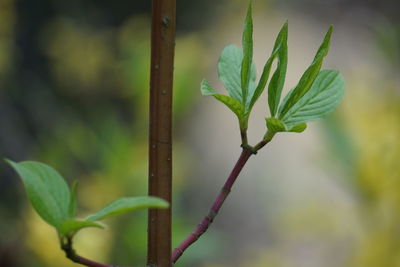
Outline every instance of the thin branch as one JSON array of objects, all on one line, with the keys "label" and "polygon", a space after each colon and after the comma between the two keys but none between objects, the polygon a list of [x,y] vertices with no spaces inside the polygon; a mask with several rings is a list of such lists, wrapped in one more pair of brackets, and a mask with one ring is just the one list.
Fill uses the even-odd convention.
[{"label": "thin branch", "polygon": [[87,266],[92,267],[119,267],[115,265],[110,265],[97,262],[94,261],[80,256],[76,255],[77,259],[76,263]]},{"label": "thin branch", "polygon": [[69,238],[62,238],[61,243],[62,241],[61,247],[64,251],[66,255],[67,259],[68,258],[75,263],[90,267],[121,267],[119,266],[106,264],[94,261],[81,256],[77,255],[72,245],[72,238],[68,237]]},{"label": "thin branch", "polygon": [[251,147],[253,154],[255,154],[267,144],[272,140],[276,133],[275,132],[271,132],[268,130],[265,134],[263,138],[263,140],[258,143],[253,147]]},{"label": "thin branch", "polygon": [[252,149],[244,148],[243,149],[240,156],[233,169],[221,190],[214,202],[208,214],[191,234],[173,251],[172,256],[172,262],[175,263],[179,259],[186,249],[198,239],[209,227],[218,213],[223,204],[225,200],[229,194],[233,185],[244,166],[250,157],[254,153]]}]

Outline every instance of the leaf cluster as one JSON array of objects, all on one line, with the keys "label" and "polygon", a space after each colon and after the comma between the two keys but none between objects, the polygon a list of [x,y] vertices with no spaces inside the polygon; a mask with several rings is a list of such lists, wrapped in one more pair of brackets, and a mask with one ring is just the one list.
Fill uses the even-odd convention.
[{"label": "leaf cluster", "polygon": [[[340,102],[344,93],[344,78],[337,70],[321,70],[323,60],[328,53],[333,26],[329,28],[312,62],[301,77],[297,85],[281,100],[281,96],[285,81],[288,59],[288,22],[286,21],[277,36],[272,52],[264,66],[260,79],[256,83],[256,69],[252,60],[253,54],[253,32],[252,5],[250,1],[245,21],[242,42],[242,49],[234,45],[229,45],[224,48],[218,61],[218,75],[229,95],[219,94],[205,79],[201,83],[201,91],[203,95],[211,95],[224,104],[235,113],[238,119],[242,138],[242,146],[247,146],[247,132],[249,116],[254,105],[264,91],[268,86],[268,101],[270,116],[266,118],[267,131],[263,141],[270,141],[276,132],[303,132],[307,127],[306,122],[321,119],[333,111]],[[276,67],[270,79],[271,68],[276,60]]]},{"label": "leaf cluster", "polygon": [[41,218],[56,229],[61,240],[65,238],[71,239],[79,230],[89,227],[93,227],[104,228],[104,224],[99,221],[112,216],[140,209],[159,208],[166,208],[170,205],[164,200],[156,197],[149,196],[127,197],[118,199],[110,203],[96,212],[84,218],[76,218],[77,212],[77,182],[73,183],[71,190],[61,175],[53,168],[45,164],[32,161],[27,161],[18,163],[8,160],[7,161],[20,176],[24,184],[28,198],[33,207]]}]

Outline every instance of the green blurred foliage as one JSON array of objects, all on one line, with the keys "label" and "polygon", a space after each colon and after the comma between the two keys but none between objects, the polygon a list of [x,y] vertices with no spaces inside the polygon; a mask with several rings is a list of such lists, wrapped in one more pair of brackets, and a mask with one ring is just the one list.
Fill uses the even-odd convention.
[{"label": "green blurred foliage", "polygon": [[[54,76],[63,87],[59,88],[66,96],[89,102],[97,98],[115,98],[123,103],[126,114],[119,114],[110,106],[104,105],[96,107],[87,113],[88,118],[83,119],[78,115],[72,114],[68,121],[47,135],[41,137],[36,154],[44,161],[60,167],[70,177],[80,180],[79,197],[82,210],[92,210],[120,196],[142,195],[147,193],[147,122],[149,71],[149,30],[150,26],[148,18],[141,16],[129,20],[114,31],[108,30],[101,32],[65,21],[54,22],[44,38],[45,48],[53,65]],[[146,258],[146,212],[139,212],[135,215],[109,220],[113,235],[100,239],[99,243],[109,243],[103,250],[94,248],[95,254],[85,247],[81,249],[96,258],[100,255],[110,255],[106,260],[124,265],[143,265]],[[196,36],[182,36],[177,39],[178,47],[176,62],[176,78],[174,90],[175,114],[184,114],[196,95],[188,93],[188,89],[195,88],[201,68],[200,59],[203,47]],[[179,195],[180,187],[178,183],[174,188]],[[174,152],[180,154],[179,145]],[[79,238],[76,246],[80,248]],[[179,122],[179,116],[174,118]],[[93,244],[86,242],[88,246]]]},{"label": "green blurred foliage", "polygon": [[[150,46],[150,20],[146,14],[128,17],[120,26],[96,27],[71,17],[59,16],[49,19],[40,31],[38,42],[49,67],[52,87],[43,86],[30,101],[44,118],[39,118],[36,135],[27,157],[45,162],[55,167],[71,182],[75,179],[79,181],[79,214],[82,216],[121,196],[147,195],[147,128]],[[84,255],[107,262],[116,262],[122,265],[144,265],[146,260],[147,212],[141,211],[133,215],[107,220],[109,228],[104,231],[89,230],[76,236],[76,249]],[[20,231],[24,238],[10,231],[1,238],[0,266],[55,266],[76,266],[67,260],[59,248],[56,233],[39,219],[24,201],[22,212],[13,220],[24,220]],[[175,125],[179,126],[186,112],[200,93],[196,94],[203,66],[202,59],[204,47],[197,34],[183,34],[178,36],[175,64],[174,101]],[[12,55],[7,38],[13,28],[14,2],[2,0],[1,18],[0,37],[0,74],[5,73],[12,62],[7,56]],[[179,193],[184,186],[183,182],[190,166],[182,155],[191,153],[176,141],[174,165],[185,165],[175,172],[175,200],[179,202]],[[25,251],[23,257],[5,259],[7,251],[17,241],[22,247],[19,252]],[[17,224],[2,217],[0,226],[5,230]],[[190,229],[178,227],[174,229],[178,236],[182,236]],[[176,217],[175,222],[181,225],[185,224],[185,219]],[[36,90],[33,84],[31,88],[25,88],[21,91]],[[25,198],[21,189],[17,198]],[[15,240],[10,244],[6,243],[8,239]]]},{"label": "green blurred foliage", "polygon": [[[331,155],[323,155],[331,161],[325,164],[325,170],[337,177],[335,181],[342,192],[333,199],[328,198],[319,199],[315,196],[309,200],[303,200],[295,205],[281,210],[273,220],[274,239],[271,246],[259,249],[244,257],[242,266],[276,266],[280,267],[309,266],[344,266],[355,267],[400,266],[400,247],[398,226],[400,222],[400,144],[400,100],[397,84],[387,80],[384,84],[384,76],[360,71],[347,81],[347,88],[353,88],[346,93],[346,100],[340,111],[325,121],[323,130],[325,141],[329,146]],[[374,86],[377,80],[383,85],[379,90]]]},{"label": "green blurred foliage", "polygon": [[11,68],[12,60],[12,52],[14,48],[13,45],[12,40],[15,24],[14,6],[12,0],[1,0],[0,3],[0,77],[4,77]]},{"label": "green blurred foliage", "polygon": [[[69,181],[79,179],[79,214],[83,216],[118,197],[147,194],[147,129],[149,70],[149,15],[132,13],[115,23],[102,22],[95,14],[108,13],[106,8],[86,13],[84,8],[77,10],[60,4],[44,5],[39,9],[45,13],[51,7],[62,12],[37,18],[38,29],[31,30],[35,20],[21,21],[22,4],[12,0],[0,0],[0,156],[16,160],[33,159],[45,162],[57,168]],[[229,264],[218,257],[227,245],[226,236],[214,229],[206,234],[206,241],[193,245],[176,266],[241,266],[270,267],[315,266],[314,256],[324,260],[324,266],[374,267],[381,266],[400,267],[399,225],[400,221],[400,101],[398,81],[399,22],[391,21],[375,25],[376,43],[389,64],[383,67],[372,63],[368,71],[362,68],[345,73],[348,90],[341,110],[325,124],[325,142],[331,146],[327,170],[333,173],[341,190],[351,204],[333,203],[329,198],[318,203],[305,201],[293,208],[279,211],[266,227],[273,234],[268,246],[260,246],[248,255],[226,255],[234,257]],[[22,186],[8,168],[0,164],[0,227],[2,234],[0,241],[0,266],[22,266],[31,267],[54,266],[55,261],[59,267],[76,266],[67,260],[59,248],[56,233],[33,213],[25,198]],[[107,220],[109,228],[105,230],[91,229],[79,234],[76,239],[77,250],[83,255],[102,261],[128,265],[143,266],[146,258],[146,212],[140,212],[133,215]],[[217,39],[210,25],[212,35],[208,36],[201,31],[180,33],[177,40],[176,53],[174,109],[176,133],[179,137],[183,125],[193,123],[191,116],[200,93],[198,89],[200,80],[205,76],[205,65],[217,60],[209,57]],[[176,139],[174,151],[174,245],[180,242],[194,227],[182,199],[197,158],[181,139]],[[226,30],[231,22],[241,26],[241,17],[229,11],[244,12],[246,4],[239,0],[231,2],[231,9],[218,2],[215,9],[219,16],[200,18],[205,15],[200,12],[194,17],[199,25],[220,22]],[[258,5],[274,15],[272,1],[261,1]],[[215,3],[199,1],[192,5],[212,8]],[[191,19],[191,15],[180,10],[181,18]],[[36,35],[33,40],[24,36],[31,31]],[[309,262],[298,262],[296,255],[306,258]],[[317,254],[302,253],[305,248],[313,250]],[[197,219],[202,217],[197,211],[190,211]],[[333,17],[345,4],[341,2]],[[309,1],[300,1],[305,9]],[[319,1],[331,5],[337,1]],[[183,28],[193,27],[193,21],[187,24]],[[188,7],[192,2],[186,1],[182,5]],[[240,247],[252,240],[243,240]],[[24,52],[34,50],[40,55]],[[222,222],[230,218],[219,218]],[[219,22],[216,17],[225,19]],[[79,15],[71,16],[76,11]]]}]

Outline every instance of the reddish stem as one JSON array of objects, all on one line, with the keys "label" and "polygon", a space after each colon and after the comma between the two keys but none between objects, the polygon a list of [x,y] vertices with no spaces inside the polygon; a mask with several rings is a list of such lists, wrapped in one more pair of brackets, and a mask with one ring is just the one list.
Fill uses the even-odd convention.
[{"label": "reddish stem", "polygon": [[72,237],[61,237],[61,247],[64,251],[66,255],[67,258],[76,263],[90,267],[118,267],[120,266],[106,264],[97,262],[83,257],[76,254],[75,250],[73,249],[72,242]]},{"label": "reddish stem", "polygon": [[218,213],[228,195],[229,194],[234,183],[244,166],[250,157],[253,153],[253,151],[249,149],[244,148],[242,151],[240,156],[233,169],[221,190],[214,202],[208,214],[201,222],[193,232],[173,251],[172,256],[172,262],[175,263],[179,259],[186,249],[198,239],[209,227]]},{"label": "reddish stem", "polygon": [[80,256],[76,255],[76,257],[73,261],[79,264],[91,267],[119,267],[115,265],[110,265],[97,262],[94,261]]}]

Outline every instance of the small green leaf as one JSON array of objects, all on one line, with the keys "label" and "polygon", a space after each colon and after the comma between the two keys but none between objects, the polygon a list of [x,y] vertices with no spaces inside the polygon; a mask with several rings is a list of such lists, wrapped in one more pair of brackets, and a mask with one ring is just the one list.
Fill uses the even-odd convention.
[{"label": "small green leaf", "polygon": [[274,50],[278,50],[278,64],[276,69],[272,77],[268,87],[268,102],[271,116],[275,116],[278,110],[279,102],[280,102],[282,89],[284,85],[287,67],[288,57],[288,49],[287,45],[288,33],[288,22],[286,21],[279,34],[275,43]]},{"label": "small green leaf", "polygon": [[41,218],[54,227],[58,228],[61,222],[69,219],[70,195],[69,189],[66,183],[59,173],[51,167],[42,163],[30,161],[27,161],[18,163],[8,160],[7,161],[15,170],[20,176],[25,186],[28,198],[36,211],[41,217]]},{"label": "small green leaf", "polygon": [[62,222],[59,227],[59,231],[61,235],[67,236],[71,236],[75,234],[80,230],[84,228],[93,227],[101,228],[105,228],[105,227],[102,223],[84,220],[69,220]]},{"label": "small green leaf", "polygon": [[[283,77],[283,80],[286,72],[287,58],[287,36],[288,32],[287,27],[287,21],[280,31],[276,39],[274,47],[270,57],[267,61],[264,66],[263,71],[258,84],[251,98],[251,103],[250,101],[249,109],[251,109],[260,96],[264,90],[266,86],[269,76],[272,64],[275,58],[279,55],[280,64],[276,71],[277,73],[279,69],[279,74],[273,74],[277,76],[274,80],[280,81],[281,77]],[[274,99],[270,101],[276,100],[276,96],[269,96],[269,98]],[[270,93],[271,94],[278,95],[274,91]],[[275,86],[276,90],[279,88]],[[283,87],[283,81],[281,86]],[[285,53],[286,55],[286,61],[285,58]],[[270,108],[271,110],[271,103]],[[271,111],[272,116],[273,115]]]},{"label": "small green leaf", "polygon": [[279,108],[279,117],[283,117],[293,105],[309,91],[321,68],[322,64],[324,58],[328,53],[330,42],[331,35],[334,28],[331,26],[326,34],[324,39],[316,54],[312,63],[307,69],[302,76],[299,82],[296,86],[291,93],[290,97],[286,99],[285,103],[282,103]]},{"label": "small green leaf", "polygon": [[241,78],[242,98],[242,102],[245,106],[247,102],[247,98],[251,76],[252,63],[253,49],[253,41],[252,37],[253,33],[252,8],[252,2],[250,1],[248,8],[244,26],[244,29],[242,38],[243,54],[243,58],[241,70]]},{"label": "small green leaf", "polygon": [[342,76],[339,72],[332,70],[323,70],[318,75],[308,92],[301,97],[295,104],[290,107],[284,115],[279,118],[289,127],[305,122],[317,120],[324,117],[335,109],[340,102],[343,96],[345,88],[344,85],[344,80]]},{"label": "small green leaf", "polygon": [[201,91],[202,95],[207,96],[212,96],[218,93],[216,91],[213,87],[212,89],[211,85],[208,82],[207,80],[203,79],[200,86]]},{"label": "small green leaf", "polygon": [[271,118],[266,118],[266,122],[268,130],[273,133],[280,132],[284,132],[286,131],[286,127],[284,123],[278,119],[273,117],[269,117]]},{"label": "small green leaf", "polygon": [[71,192],[70,201],[69,210],[69,214],[70,218],[72,218],[76,216],[77,204],[77,190],[78,182],[79,181],[75,180],[72,185]]},{"label": "small green leaf", "polygon": [[296,125],[291,128],[290,128],[289,132],[293,132],[300,133],[304,131],[307,127],[307,124],[305,123],[301,123]]},{"label": "small green leaf", "polygon": [[292,127],[288,130],[286,125],[285,124],[285,123],[274,117],[269,117],[271,118],[266,118],[266,122],[267,126],[269,132],[273,133],[282,132],[295,132],[300,133],[304,131],[306,129],[307,125],[306,123],[301,123],[296,125]]},{"label": "small green leaf", "polygon": [[163,209],[168,208],[169,204],[164,200],[160,198],[149,196],[143,196],[139,197],[128,197],[119,199],[112,202],[94,214],[90,215],[85,219],[88,221],[97,221],[112,216],[140,209],[159,208]]},{"label": "small green leaf", "polygon": [[237,100],[234,98],[216,93],[216,92],[209,84],[204,78],[201,83],[201,91],[203,95],[208,96],[213,96],[219,101],[223,103],[235,113],[240,121],[244,116],[244,108],[242,104]]}]

